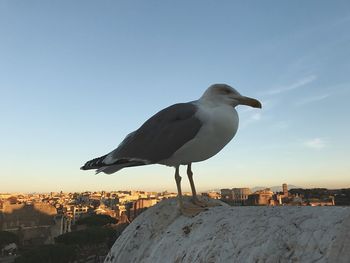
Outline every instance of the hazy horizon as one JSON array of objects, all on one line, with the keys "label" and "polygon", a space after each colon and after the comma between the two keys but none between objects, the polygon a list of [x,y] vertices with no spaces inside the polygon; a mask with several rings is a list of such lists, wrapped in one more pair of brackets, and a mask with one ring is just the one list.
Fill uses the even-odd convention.
[{"label": "hazy horizon", "polygon": [[[62,189],[54,191],[47,190],[45,191],[14,191],[8,192],[0,191],[0,194],[48,194],[52,192],[57,193],[61,192],[66,193],[72,193],[76,192],[80,193],[85,192],[98,192],[105,191],[109,192],[120,191],[135,191],[158,192],[162,192],[167,191],[176,193],[177,191],[175,187],[172,189],[161,189],[163,188],[153,189],[149,188],[147,189],[135,188],[115,189],[111,188],[105,189],[95,189],[73,190],[66,190]],[[222,189],[240,188],[244,188],[246,187],[251,189],[262,188],[275,188],[279,187],[282,191],[282,184],[280,185],[265,185],[243,186],[224,186],[212,188],[208,188],[198,189],[198,193],[212,191],[218,191]],[[303,186],[291,184],[287,184],[288,189],[303,188],[303,189],[324,188],[331,190],[335,189],[339,189],[350,188],[350,187],[345,187],[333,188],[318,186],[305,187]],[[184,185],[184,193],[191,193],[191,188]]]},{"label": "hazy horizon", "polygon": [[[262,110],[239,106],[240,126],[234,139],[217,155],[206,161],[193,164],[194,179],[198,190],[223,187],[268,186],[279,185],[285,182],[306,187],[350,188],[350,124],[349,120],[350,76],[350,3],[346,1],[285,1],[244,2],[182,1],[173,2],[143,1],[130,2],[60,1],[0,1],[0,31],[2,38],[0,42],[0,115],[2,122],[0,133],[0,157],[1,163],[0,192],[82,191],[88,189],[162,189],[175,190],[174,169],[159,165],[124,169],[113,175],[94,175],[94,171],[79,171],[80,167],[88,160],[101,156],[116,148],[126,135],[139,127],[144,121],[163,108],[176,103],[197,100],[209,85],[216,83],[227,83],[236,88],[241,94],[259,99],[263,105]],[[183,190],[188,191],[189,185],[184,166],[181,170]]]}]

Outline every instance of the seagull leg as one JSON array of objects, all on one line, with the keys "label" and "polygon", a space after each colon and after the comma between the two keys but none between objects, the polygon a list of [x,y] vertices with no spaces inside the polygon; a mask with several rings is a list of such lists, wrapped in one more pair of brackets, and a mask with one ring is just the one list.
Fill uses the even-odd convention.
[{"label": "seagull leg", "polygon": [[182,179],[179,173],[179,166],[176,166],[175,169],[175,180],[177,185],[178,195],[178,203],[181,210],[184,207],[183,202],[182,196],[181,183],[181,179]]},{"label": "seagull leg", "polygon": [[187,167],[187,173],[189,181],[191,186],[192,194],[192,202],[196,205],[200,206],[201,207],[207,207],[220,206],[220,204],[211,203],[211,202],[200,201],[197,196],[195,187],[193,179],[193,173],[191,169],[191,162]]},{"label": "seagull leg", "polygon": [[181,179],[182,179],[179,173],[179,166],[178,166],[176,167],[175,168],[175,180],[177,185],[178,195],[178,203],[180,210],[183,215],[191,217],[196,215],[202,211],[206,210],[204,208],[192,205],[186,204],[185,206],[184,204],[182,196],[181,183]]},{"label": "seagull leg", "polygon": [[191,188],[192,192],[192,202],[197,205],[202,207],[206,207],[206,203],[203,202],[198,199],[194,183],[193,178],[193,173],[191,169],[191,164],[190,162],[187,166],[187,173]]}]

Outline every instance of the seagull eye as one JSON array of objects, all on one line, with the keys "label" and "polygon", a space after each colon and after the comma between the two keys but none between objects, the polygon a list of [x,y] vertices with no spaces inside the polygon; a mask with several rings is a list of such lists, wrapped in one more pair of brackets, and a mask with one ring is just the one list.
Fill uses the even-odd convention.
[{"label": "seagull eye", "polygon": [[231,93],[232,92],[228,89],[223,89],[222,92],[223,94],[227,95]]}]

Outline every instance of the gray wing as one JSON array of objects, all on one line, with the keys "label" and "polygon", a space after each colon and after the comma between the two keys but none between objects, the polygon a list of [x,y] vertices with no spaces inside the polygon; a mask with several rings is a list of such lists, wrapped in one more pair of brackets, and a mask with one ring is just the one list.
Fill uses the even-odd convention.
[{"label": "gray wing", "polygon": [[194,116],[198,109],[196,105],[192,103],[179,103],[171,106],[162,110],[149,119],[138,129],[128,135],[118,147],[118,148],[108,154],[98,158],[88,161],[85,165],[81,167],[82,170],[97,169],[97,173],[102,172],[110,174],[126,167],[136,166],[155,163],[168,158],[186,143],[195,137],[202,125],[201,121]]},{"label": "gray wing", "polygon": [[108,155],[108,161],[116,161],[122,159],[129,159],[144,160],[150,163],[156,163],[169,157],[187,142],[194,138],[201,127],[202,123],[195,115],[197,111],[197,106],[192,103],[179,103],[164,109],[153,116],[148,120],[137,130],[127,136],[117,149],[116,149]]}]

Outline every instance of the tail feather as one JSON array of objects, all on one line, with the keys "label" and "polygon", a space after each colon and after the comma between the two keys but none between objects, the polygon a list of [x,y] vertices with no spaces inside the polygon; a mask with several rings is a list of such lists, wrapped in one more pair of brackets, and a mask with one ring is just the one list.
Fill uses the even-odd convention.
[{"label": "tail feather", "polygon": [[149,164],[149,162],[141,160],[129,159],[126,158],[117,160],[113,163],[107,164],[103,162],[107,155],[104,155],[104,156],[93,159],[85,163],[86,164],[79,169],[84,170],[96,169],[96,174],[102,172],[107,174],[111,174],[120,170],[126,167],[139,166]]},{"label": "tail feather", "polygon": [[103,161],[107,155],[105,155],[97,158],[95,158],[85,163],[80,169],[83,170],[95,169],[102,168],[100,167],[107,165],[103,163]]},{"label": "tail feather", "polygon": [[146,165],[147,163],[135,161],[129,161],[129,162],[117,164],[112,165],[104,166],[96,170],[96,174],[102,172],[106,174],[111,174],[116,172],[124,168],[128,167],[139,166]]}]

